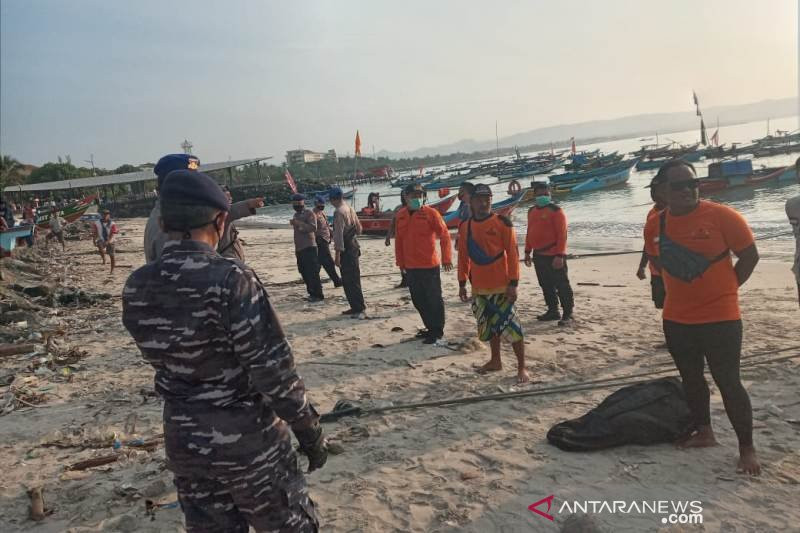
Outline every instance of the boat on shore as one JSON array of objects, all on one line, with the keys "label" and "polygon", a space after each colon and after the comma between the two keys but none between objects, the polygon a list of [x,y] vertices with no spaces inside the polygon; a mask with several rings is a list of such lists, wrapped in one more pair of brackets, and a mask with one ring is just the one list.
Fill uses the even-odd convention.
[{"label": "boat on shore", "polygon": [[29,238],[33,233],[34,227],[31,223],[26,225],[18,226],[5,230],[0,230],[0,257],[5,257],[10,255],[15,248],[19,239],[24,239]]},{"label": "boat on shore", "polygon": [[[57,214],[67,223],[71,223],[81,218],[84,214],[95,202],[97,195],[90,195],[78,201],[56,210]],[[50,221],[53,211],[51,210],[46,211],[42,210],[35,218],[35,224],[38,229],[49,229],[50,225]]]},{"label": "boat on shore", "polygon": [[[364,212],[363,210],[356,213],[362,226],[363,233],[370,235],[386,235],[391,227],[391,223],[398,210],[391,210],[374,213]],[[457,198],[457,194],[453,194],[434,203],[428,205],[436,210],[444,216],[454,204]],[[329,217],[330,224],[333,217]]]},{"label": "boat on shore", "polygon": [[[519,193],[504,200],[493,203],[491,209],[491,213],[503,216],[510,217],[514,210],[519,205],[524,193]],[[457,229],[462,221],[457,210],[448,213],[443,216],[446,224],[449,229]]]}]

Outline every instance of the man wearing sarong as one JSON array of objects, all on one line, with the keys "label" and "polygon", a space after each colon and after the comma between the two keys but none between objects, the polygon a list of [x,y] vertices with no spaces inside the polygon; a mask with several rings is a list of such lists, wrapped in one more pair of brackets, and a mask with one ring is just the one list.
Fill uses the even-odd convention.
[{"label": "man wearing sarong", "polygon": [[489,362],[477,368],[479,374],[503,369],[500,354],[501,338],[511,342],[518,363],[517,380],[521,384],[529,381],[529,376],[525,368],[523,332],[514,305],[516,300],[519,277],[519,256],[514,228],[510,219],[491,213],[492,192],[488,185],[478,184],[470,200],[472,218],[462,223],[459,228],[458,251],[459,298],[465,303],[470,300],[466,288],[467,280],[472,284],[472,310],[477,322],[479,339],[490,343],[491,357]]}]

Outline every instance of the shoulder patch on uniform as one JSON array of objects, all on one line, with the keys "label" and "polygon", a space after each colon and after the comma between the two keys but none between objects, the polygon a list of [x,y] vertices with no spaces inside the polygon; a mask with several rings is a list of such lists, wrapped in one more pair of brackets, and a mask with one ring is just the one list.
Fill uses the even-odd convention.
[{"label": "shoulder patch on uniform", "polygon": [[500,220],[507,226],[509,227],[513,227],[513,224],[511,220],[507,217],[503,215],[497,215]]},{"label": "shoulder patch on uniform", "polygon": [[555,204],[551,203],[547,205],[547,207],[552,210],[555,211],[561,210],[561,207]]}]

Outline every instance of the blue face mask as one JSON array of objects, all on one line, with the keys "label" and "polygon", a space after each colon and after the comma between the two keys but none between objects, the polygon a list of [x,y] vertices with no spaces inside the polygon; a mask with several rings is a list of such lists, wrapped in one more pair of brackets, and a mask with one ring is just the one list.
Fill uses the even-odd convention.
[{"label": "blue face mask", "polygon": [[535,198],[536,204],[539,207],[544,207],[548,206],[551,202],[551,197],[548,195],[541,195],[543,196],[538,196]]},{"label": "blue face mask", "polygon": [[423,199],[421,198],[409,198],[407,201],[408,205],[411,210],[418,210],[422,207],[423,203]]}]

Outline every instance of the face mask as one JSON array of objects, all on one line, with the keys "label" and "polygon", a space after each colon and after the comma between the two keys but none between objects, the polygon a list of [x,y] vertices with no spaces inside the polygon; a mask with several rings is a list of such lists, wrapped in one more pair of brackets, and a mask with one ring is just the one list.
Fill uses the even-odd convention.
[{"label": "face mask", "polygon": [[419,198],[411,198],[409,199],[408,200],[408,206],[413,210],[418,210],[422,207],[423,203],[423,199]]},{"label": "face mask", "polygon": [[542,196],[538,196],[535,198],[536,202],[537,207],[544,207],[548,206],[551,202],[551,199],[549,195],[544,195]]},{"label": "face mask", "polygon": [[293,205],[293,209],[297,212],[299,213],[303,211],[304,210],[304,206],[302,205]]}]

